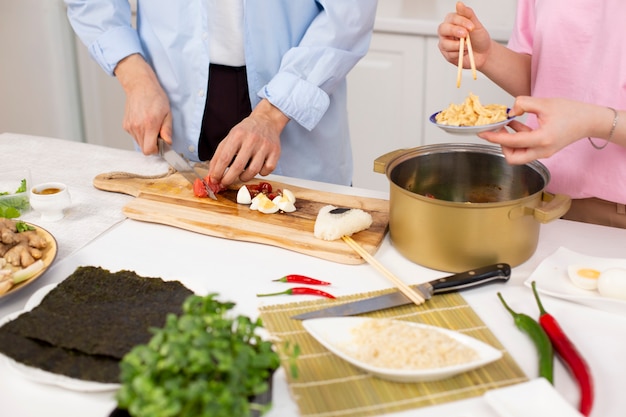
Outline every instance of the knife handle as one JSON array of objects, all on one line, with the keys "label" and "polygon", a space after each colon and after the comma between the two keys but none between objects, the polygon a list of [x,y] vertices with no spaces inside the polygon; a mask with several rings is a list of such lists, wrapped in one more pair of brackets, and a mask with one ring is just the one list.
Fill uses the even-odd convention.
[{"label": "knife handle", "polygon": [[455,291],[470,287],[476,287],[499,281],[504,284],[509,280],[511,272],[511,268],[509,264],[503,263],[499,263],[471,270],[445,277],[429,282],[432,285],[434,293],[437,294]]}]

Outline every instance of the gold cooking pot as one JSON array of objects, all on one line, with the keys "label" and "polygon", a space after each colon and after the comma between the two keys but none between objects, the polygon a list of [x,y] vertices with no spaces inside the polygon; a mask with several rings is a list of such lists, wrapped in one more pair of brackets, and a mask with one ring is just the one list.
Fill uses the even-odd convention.
[{"label": "gold cooking pot", "polygon": [[508,165],[498,146],[476,144],[437,144],[390,152],[377,158],[374,164],[374,172],[385,173],[390,183],[390,212],[389,227],[391,241],[401,254],[412,261],[429,268],[451,272],[458,272],[504,261],[514,267],[531,257],[537,247],[540,223],[546,223],[560,217],[568,211],[571,201],[569,196],[544,192],[551,176],[546,167],[537,161],[522,165]]}]

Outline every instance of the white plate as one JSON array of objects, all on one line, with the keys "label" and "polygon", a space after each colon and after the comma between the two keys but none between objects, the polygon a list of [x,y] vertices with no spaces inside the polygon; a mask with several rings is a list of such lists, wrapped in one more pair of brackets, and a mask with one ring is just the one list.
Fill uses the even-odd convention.
[{"label": "white plate", "polygon": [[487,391],[484,395],[487,404],[496,412],[498,416],[509,417],[548,416],[569,417],[582,417],[582,414],[577,411],[564,397],[560,395],[553,385],[544,378],[539,378],[523,383]]},{"label": "white plate", "polygon": [[562,247],[542,261],[525,282],[529,288],[532,281],[536,281],[536,289],[541,293],[610,312],[622,314],[626,314],[626,301],[601,296],[596,290],[585,290],[575,286],[569,278],[567,270],[569,265],[582,265],[602,271],[612,267],[626,268],[626,258],[609,258],[595,257],[575,252]]},{"label": "white plate", "polygon": [[[120,384],[104,383],[76,379],[64,375],[52,373],[41,369],[28,366],[14,360],[0,353],[0,355],[13,370],[22,376],[34,382],[61,387],[69,390],[83,392],[103,392],[116,391],[120,386]],[[29,311],[38,305],[43,299],[57,284],[52,284],[43,287],[36,291],[27,302],[24,310],[13,313],[0,319],[0,326],[16,318],[21,314]]]},{"label": "white plate", "polygon": [[[513,120],[515,116],[506,118],[508,119],[499,122],[485,125],[473,126],[455,126],[440,124],[436,122],[436,117],[440,112],[440,111],[433,114],[429,117],[429,121],[436,126],[449,133],[459,135],[475,135],[481,132],[498,130],[505,126]],[[511,109],[507,109],[507,113],[508,111]]]},{"label": "white plate", "polygon": [[439,327],[415,323],[403,322],[417,328],[428,329],[446,334],[467,346],[472,348],[479,354],[479,359],[459,365],[429,369],[396,369],[375,367],[358,360],[341,350],[340,346],[350,343],[352,339],[351,330],[369,320],[379,320],[374,318],[356,317],[332,317],[307,320],[303,321],[304,328],[321,344],[336,355],[355,366],[380,378],[400,382],[411,382],[432,381],[447,378],[485,365],[501,358],[502,352],[476,339],[460,333]]}]

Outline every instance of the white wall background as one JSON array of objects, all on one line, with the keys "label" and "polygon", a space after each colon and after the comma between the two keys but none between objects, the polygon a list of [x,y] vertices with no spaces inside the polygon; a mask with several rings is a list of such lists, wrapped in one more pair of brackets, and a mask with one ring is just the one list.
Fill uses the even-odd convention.
[{"label": "white wall background", "polygon": [[80,141],[83,137],[83,130],[77,73],[73,43],[73,34],[65,16],[65,9],[61,0],[1,0],[0,5],[0,132],[14,132],[57,137]]}]

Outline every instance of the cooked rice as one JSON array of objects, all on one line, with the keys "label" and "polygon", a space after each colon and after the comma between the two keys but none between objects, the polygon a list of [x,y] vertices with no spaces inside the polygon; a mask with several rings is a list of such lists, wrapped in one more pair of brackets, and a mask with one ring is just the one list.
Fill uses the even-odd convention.
[{"label": "cooked rice", "polygon": [[340,213],[330,213],[338,207],[328,205],[321,208],[316,219],[314,230],[314,237],[325,240],[334,240],[339,239],[343,236],[350,236],[353,234],[366,229],[370,227],[373,221],[370,214],[360,209],[353,208]]},{"label": "cooked rice", "polygon": [[375,367],[397,369],[427,369],[438,368],[462,364],[478,359],[478,353],[473,349],[459,342],[448,335],[434,329],[419,328],[400,321],[381,319],[367,321],[353,329],[351,340],[338,348],[356,359]]}]

